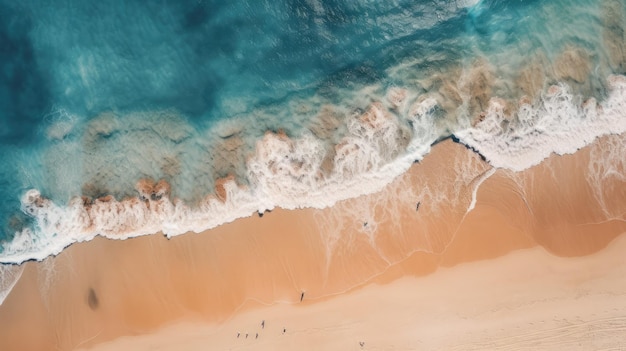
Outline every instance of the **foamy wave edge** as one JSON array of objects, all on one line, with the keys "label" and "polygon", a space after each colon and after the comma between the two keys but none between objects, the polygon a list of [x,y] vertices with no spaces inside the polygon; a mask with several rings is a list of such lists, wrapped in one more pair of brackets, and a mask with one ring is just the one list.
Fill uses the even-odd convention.
[{"label": "foamy wave edge", "polygon": [[572,94],[566,84],[552,85],[542,96],[538,104],[532,104],[528,101],[521,101],[515,118],[506,118],[504,104],[498,99],[491,99],[483,119],[473,127],[455,132],[455,136],[464,144],[479,152],[494,167],[520,171],[536,165],[553,153],[561,155],[570,154],[591,143],[600,136],[612,134],[621,134],[626,132],[626,77],[619,75],[612,75],[607,78],[609,94],[606,100],[599,103],[592,97],[579,104],[580,97]]},{"label": "foamy wave edge", "polygon": [[[247,162],[247,176],[251,183],[248,187],[237,185],[232,177],[219,181],[214,195],[209,195],[197,206],[191,207],[180,199],[169,199],[169,184],[162,182],[140,181],[137,185],[138,196],[120,201],[108,196],[91,202],[77,196],[65,207],[43,197],[37,189],[27,191],[21,199],[22,211],[34,218],[36,225],[18,232],[11,242],[4,243],[0,262],[18,264],[28,260],[40,260],[59,253],[73,243],[91,240],[98,235],[113,239],[123,239],[162,232],[169,237],[191,232],[201,232],[235,220],[278,207],[286,209],[328,207],[342,200],[380,191],[395,178],[407,171],[414,162],[423,158],[429,151],[432,143],[444,136],[432,125],[438,100],[427,96],[410,99],[406,90],[393,88],[388,95],[386,104],[374,103],[368,111],[349,121],[347,135],[335,146],[332,173],[326,174],[322,171],[325,153],[323,142],[309,133],[293,140],[282,133],[268,133],[257,142],[255,153]],[[522,99],[514,116],[506,116],[503,100],[492,98],[480,121],[471,125],[470,121],[452,133],[459,141],[483,155],[493,167],[520,171],[539,163],[553,152],[559,154],[573,153],[602,135],[626,133],[626,77],[614,75],[608,78],[609,95],[599,104],[593,97],[580,104],[580,97],[573,95],[566,84],[552,86],[534,103]],[[403,128],[411,128],[409,143],[401,143]],[[389,110],[401,111],[404,118],[393,115]]]}]

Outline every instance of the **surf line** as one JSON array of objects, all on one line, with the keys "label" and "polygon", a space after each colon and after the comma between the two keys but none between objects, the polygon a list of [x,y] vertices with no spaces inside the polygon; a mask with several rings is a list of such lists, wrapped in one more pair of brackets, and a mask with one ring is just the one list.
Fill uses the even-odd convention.
[{"label": "surf line", "polygon": [[466,214],[472,211],[475,207],[477,200],[477,192],[483,182],[493,175],[496,171],[496,170],[495,166],[481,175],[477,182],[476,186],[474,188],[472,194],[472,199],[468,208],[466,211]]}]

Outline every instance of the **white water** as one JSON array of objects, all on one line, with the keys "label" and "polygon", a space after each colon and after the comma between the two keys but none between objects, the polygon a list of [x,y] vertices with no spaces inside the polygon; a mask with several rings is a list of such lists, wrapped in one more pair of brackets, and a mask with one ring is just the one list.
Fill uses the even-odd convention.
[{"label": "white water", "polygon": [[[213,196],[208,196],[196,206],[192,207],[181,200],[171,200],[166,194],[158,200],[141,201],[137,198],[126,200],[95,201],[91,206],[84,206],[81,199],[75,197],[66,207],[42,198],[38,190],[30,190],[22,198],[22,210],[36,219],[36,229],[28,228],[17,234],[14,240],[4,244],[4,251],[0,260],[5,263],[19,263],[31,259],[41,260],[48,256],[58,254],[71,243],[91,240],[97,235],[120,239],[162,232],[169,237],[189,232],[200,232],[228,222],[276,207],[291,209],[306,207],[322,208],[331,206],[338,201],[379,191],[396,177],[407,171],[414,161],[422,159],[430,150],[430,145],[440,136],[432,123],[436,100],[427,98],[410,106],[411,98],[397,97],[392,105],[407,105],[409,113],[402,117],[397,117],[380,104],[375,104],[365,113],[348,120],[346,133],[336,145],[332,170],[329,174],[322,166],[327,149],[323,141],[308,133],[294,140],[280,134],[268,133],[257,141],[254,153],[247,161],[248,187],[239,186],[232,180],[224,182],[227,200],[223,202]],[[475,126],[454,132],[462,142],[478,151],[495,167],[519,171],[537,164],[552,153],[572,153],[602,135],[626,132],[626,78],[612,75],[609,79],[610,93],[608,99],[597,104],[593,98],[581,105],[580,98],[570,94],[566,85],[552,86],[536,105],[522,105],[515,118],[504,128],[502,106],[493,98],[484,120]],[[409,145],[400,143],[407,121],[411,126]],[[149,191],[140,195],[150,199]]]}]

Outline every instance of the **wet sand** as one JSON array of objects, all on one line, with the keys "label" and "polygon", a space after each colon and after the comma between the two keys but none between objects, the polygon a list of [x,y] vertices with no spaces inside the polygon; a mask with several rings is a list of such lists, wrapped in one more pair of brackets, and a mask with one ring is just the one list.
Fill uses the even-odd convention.
[{"label": "wet sand", "polygon": [[[533,345],[571,349],[561,335],[571,324],[597,331],[585,338],[604,346],[624,331],[626,282],[619,258],[626,244],[620,234],[626,233],[626,185],[624,159],[626,136],[607,136],[573,155],[555,156],[524,172],[495,171],[477,155],[448,140],[435,146],[426,158],[379,193],[344,201],[326,210],[280,210],[236,221],[201,234],[182,235],[169,240],[159,234],[123,241],[101,239],[73,245],[58,256],[39,263],[27,262],[23,275],[0,308],[0,350],[82,349],[115,350],[177,349],[183,338],[189,351],[213,346],[217,349],[252,347],[262,349],[418,349],[489,348],[493,345]],[[267,327],[259,329],[264,318]]]}]

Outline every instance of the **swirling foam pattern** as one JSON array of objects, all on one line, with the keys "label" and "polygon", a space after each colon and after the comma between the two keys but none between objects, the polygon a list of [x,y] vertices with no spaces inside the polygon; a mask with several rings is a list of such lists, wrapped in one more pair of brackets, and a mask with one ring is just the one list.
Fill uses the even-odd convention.
[{"label": "swirling foam pattern", "polygon": [[0,1],[0,236],[0,263],[17,263],[56,254],[69,245],[99,235],[119,239],[162,232],[169,236],[206,229],[279,206],[285,208],[330,206],[340,200],[377,191],[427,154],[435,141],[452,136],[482,155],[494,166],[519,170],[535,165],[551,153],[571,153],[602,135],[626,132],[626,87],[625,6],[619,0],[487,1],[335,1],[331,0],[247,1],[90,1],[4,1]]}]

